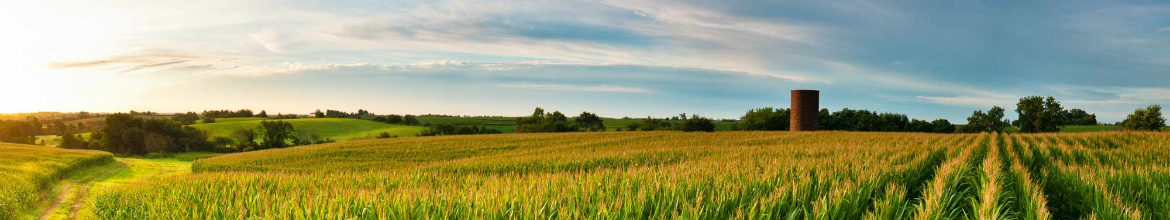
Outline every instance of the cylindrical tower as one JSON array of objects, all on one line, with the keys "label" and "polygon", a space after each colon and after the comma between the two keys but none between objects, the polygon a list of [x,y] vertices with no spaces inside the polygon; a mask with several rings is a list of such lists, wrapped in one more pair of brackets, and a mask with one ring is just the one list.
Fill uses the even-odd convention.
[{"label": "cylindrical tower", "polygon": [[791,97],[790,122],[790,131],[816,131],[819,126],[819,90],[791,90]]}]

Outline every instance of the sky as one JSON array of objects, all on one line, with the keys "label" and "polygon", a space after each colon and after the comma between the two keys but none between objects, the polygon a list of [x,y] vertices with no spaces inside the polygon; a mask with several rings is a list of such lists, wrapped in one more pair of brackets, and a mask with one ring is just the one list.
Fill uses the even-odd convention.
[{"label": "sky", "polygon": [[836,110],[846,108],[901,113],[917,119],[947,119],[960,124],[974,111],[1000,106],[1011,112],[1021,96],[1053,96],[1067,108],[1080,108],[1096,114],[1101,122],[1119,121],[1135,109],[1153,104],[1170,105],[1170,1],[806,1],[606,0],[594,1],[444,0],[412,1],[144,1],[116,0],[70,1],[43,0],[6,2],[0,11],[0,112],[73,111],[108,112],[130,111],[183,112],[210,109],[249,109],[280,113],[307,114],[317,109],[366,110],[380,114],[527,115],[537,106],[574,115],[585,110],[606,117],[663,117],[684,113],[716,118],[738,118],[748,109],[766,107],[788,108],[790,89],[821,90],[821,107]]}]

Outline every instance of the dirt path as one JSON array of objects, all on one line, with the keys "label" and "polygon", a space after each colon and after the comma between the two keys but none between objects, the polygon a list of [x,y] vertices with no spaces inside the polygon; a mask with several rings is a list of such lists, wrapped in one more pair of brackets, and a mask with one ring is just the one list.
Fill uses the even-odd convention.
[{"label": "dirt path", "polygon": [[90,208],[97,194],[110,189],[128,184],[132,184],[173,175],[177,175],[190,172],[190,161],[181,161],[169,158],[160,159],[116,158],[115,162],[80,172],[76,176],[71,176],[65,180],[52,205],[48,207],[39,219],[44,220],[73,219],[82,219],[93,218]]},{"label": "dirt path", "polygon": [[[55,198],[53,204],[43,212],[38,220],[59,219],[73,219],[76,215],[77,210],[84,204],[83,202],[88,194],[92,184],[98,180],[102,180],[127,167],[122,161],[115,161],[115,162],[88,170],[83,171],[79,174],[75,176],[71,176],[64,184]],[[66,207],[60,206],[66,201],[73,201]],[[65,217],[56,214],[68,210]]]},{"label": "dirt path", "polygon": [[38,219],[41,220],[47,220],[51,214],[53,210],[55,210],[60,206],[71,187],[75,184],[73,181],[66,181],[62,186],[60,190],[61,192],[57,195],[52,204]]}]

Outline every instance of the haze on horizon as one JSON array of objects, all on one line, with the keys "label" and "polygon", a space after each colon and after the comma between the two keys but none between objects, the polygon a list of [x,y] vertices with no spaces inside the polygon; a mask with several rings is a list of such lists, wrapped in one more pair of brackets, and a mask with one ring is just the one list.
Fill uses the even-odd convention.
[{"label": "haze on horizon", "polygon": [[381,114],[525,115],[538,106],[573,114],[586,110],[607,117],[666,116],[685,113],[717,118],[737,118],[748,109],[769,106],[787,108],[789,89],[821,89],[821,106],[835,110],[847,108],[903,113],[913,118],[962,121],[973,112],[999,105],[1011,112],[1020,96],[1052,95],[1067,108],[1080,108],[1096,114],[1102,122],[1118,121],[1134,109],[1152,104],[1170,105],[1170,3],[1159,1],[1052,1],[1000,2],[822,1],[805,2],[745,1],[511,1],[171,1],[46,1],[12,1],[0,10],[0,27],[8,33],[0,43],[1,112],[72,111],[110,112],[129,111],[183,112],[210,109],[247,109],[306,114],[316,109],[367,110]]}]

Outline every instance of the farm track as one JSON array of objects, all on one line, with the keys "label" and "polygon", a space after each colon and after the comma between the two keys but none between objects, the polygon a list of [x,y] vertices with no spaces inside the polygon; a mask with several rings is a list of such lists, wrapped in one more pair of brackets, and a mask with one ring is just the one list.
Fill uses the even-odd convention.
[{"label": "farm track", "polygon": [[[96,168],[91,171],[83,172],[92,174],[77,176],[66,180],[60,191],[56,196],[52,205],[38,218],[39,220],[56,219],[74,219],[80,207],[82,206],[89,193],[91,187],[97,180],[101,180],[110,176],[116,172],[128,167],[120,161],[116,161]],[[65,217],[57,216],[53,219],[55,213],[60,209],[67,209],[68,211],[64,213]],[[74,201],[66,207],[61,206],[65,200]]]}]

